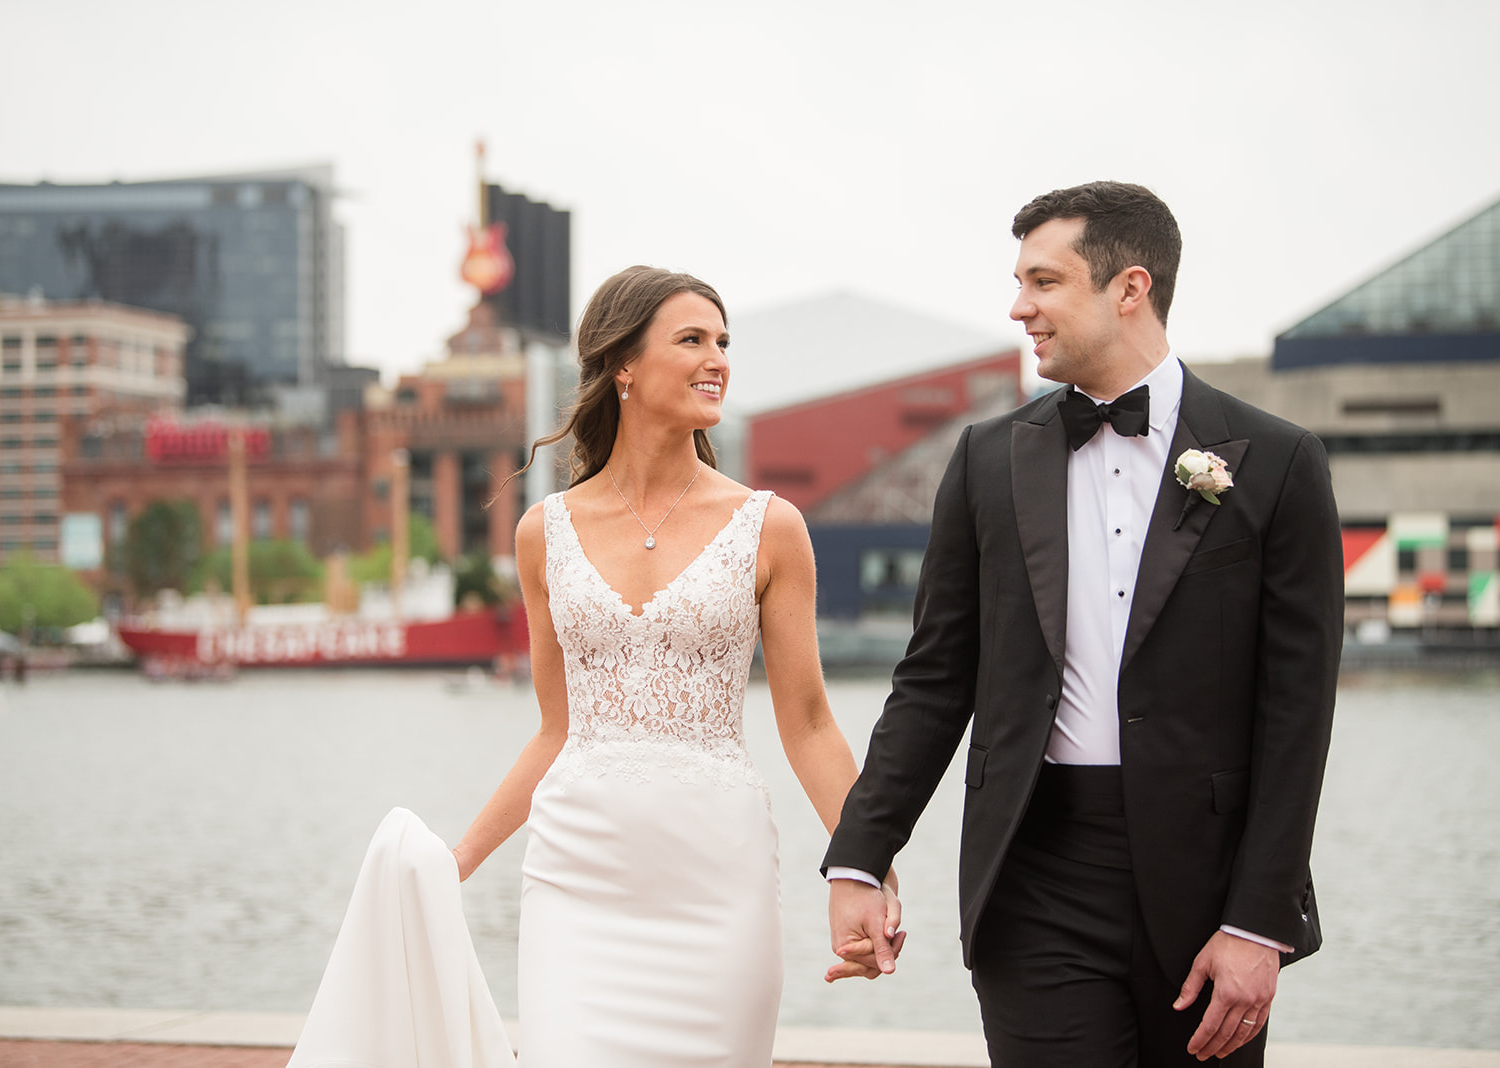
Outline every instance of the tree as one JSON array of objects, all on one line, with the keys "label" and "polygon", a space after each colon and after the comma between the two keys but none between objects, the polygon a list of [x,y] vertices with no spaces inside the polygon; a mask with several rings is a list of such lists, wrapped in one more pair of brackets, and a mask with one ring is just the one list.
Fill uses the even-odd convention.
[{"label": "tree", "polygon": [[[367,552],[351,558],[349,562],[349,577],[357,586],[369,583],[389,583],[391,574],[392,549],[388,540],[377,545]],[[433,564],[444,562],[431,520],[421,514],[414,514],[409,517],[408,530],[409,559],[422,558]]]},{"label": "tree", "polygon": [[501,578],[495,571],[489,556],[481,552],[460,557],[455,566],[455,606],[460,607],[477,601],[486,606],[493,606],[519,599],[519,590],[515,583]]},{"label": "tree", "polygon": [[[250,592],[252,600],[259,604],[273,604],[315,601],[321,597],[322,564],[300,543],[284,540],[263,540],[250,543],[248,554]],[[232,588],[232,561],[230,547],[222,547],[207,554],[196,570],[193,589],[201,589],[211,579],[224,591]]]},{"label": "tree", "polygon": [[[0,630],[19,633],[28,622],[37,629],[61,629],[96,618],[98,614],[98,602],[92,591],[71,571],[65,567],[38,563],[23,555],[0,565]],[[27,620],[28,606],[31,613]]]},{"label": "tree", "polygon": [[135,594],[140,597],[151,597],[163,589],[188,590],[201,555],[201,537],[197,508],[191,500],[156,500],[130,521],[125,544],[125,570]]}]

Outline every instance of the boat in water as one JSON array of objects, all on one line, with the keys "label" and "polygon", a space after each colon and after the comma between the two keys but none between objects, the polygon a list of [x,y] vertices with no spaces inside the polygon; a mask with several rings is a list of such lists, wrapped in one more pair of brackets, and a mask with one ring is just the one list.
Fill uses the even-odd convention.
[{"label": "boat in water", "polygon": [[116,629],[121,640],[150,671],[174,666],[301,667],[409,665],[435,667],[496,666],[525,657],[528,647],[525,614],[517,607],[455,612],[441,619],[330,617],[313,620],[255,621],[183,627],[122,622]]}]

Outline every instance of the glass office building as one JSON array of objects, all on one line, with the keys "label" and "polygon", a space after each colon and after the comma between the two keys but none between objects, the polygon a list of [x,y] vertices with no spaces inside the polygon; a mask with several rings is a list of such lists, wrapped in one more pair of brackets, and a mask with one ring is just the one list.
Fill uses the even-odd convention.
[{"label": "glass office building", "polygon": [[1500,202],[1496,202],[1435,240],[1413,252],[1276,338],[1272,367],[1279,370],[1337,364],[1410,363],[1481,360],[1500,361]]},{"label": "glass office building", "polygon": [[175,180],[94,185],[0,185],[0,292],[62,300],[98,299],[175,314],[192,328],[185,364],[189,403],[258,404],[272,385],[326,385],[328,367],[343,360],[342,232],[332,217],[333,182],[331,166],[293,170]]}]

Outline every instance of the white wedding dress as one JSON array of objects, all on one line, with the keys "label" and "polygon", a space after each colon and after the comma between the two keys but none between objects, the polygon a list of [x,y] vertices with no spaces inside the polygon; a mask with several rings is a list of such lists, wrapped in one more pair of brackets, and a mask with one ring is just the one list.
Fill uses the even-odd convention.
[{"label": "white wedding dress", "polygon": [[784,971],[776,836],[765,784],[743,746],[742,701],[760,625],[755,593],[756,558],[769,492],[749,496],[705,550],[635,615],[586,558],[561,493],[545,500],[546,579],[555,630],[564,654],[569,708],[569,738],[533,796],[524,862],[519,947],[519,1064],[527,1068],[768,1068]]},{"label": "white wedding dress", "polygon": [[410,811],[396,807],[379,825],[366,853],[325,973],[287,1068],[505,1068],[515,1063],[506,1031],[486,984],[464,918],[456,863],[447,846]]}]

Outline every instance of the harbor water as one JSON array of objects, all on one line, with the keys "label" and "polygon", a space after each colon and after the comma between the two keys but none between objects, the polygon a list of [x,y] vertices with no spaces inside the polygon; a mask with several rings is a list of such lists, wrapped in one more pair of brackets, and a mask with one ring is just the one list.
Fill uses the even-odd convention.
[{"label": "harbor water", "polygon": [[[311,1003],[368,839],[390,807],[409,807],[449,842],[457,839],[537,725],[530,688],[440,672],[245,672],[229,682],[153,683],[123,671],[36,675],[24,685],[0,684],[0,1005],[301,1012]],[[1500,673],[1490,670],[1429,673],[1371,670],[1345,671],[1313,861],[1327,946],[1283,974],[1271,1024],[1274,1039],[1289,1042],[1500,1048]],[[978,1031],[978,1014],[958,952],[955,885],[961,778],[952,768],[899,862],[909,940],[894,977],[827,985],[826,890],[816,870],[827,838],[780,753],[767,689],[753,682],[746,705],[748,745],[769,782],[780,833],[788,974],[780,1022],[787,1026]],[[462,890],[471,931],[501,1013],[516,1013],[514,960],[523,831],[491,857]],[[885,678],[830,682],[834,711],[859,756],[886,692]]]}]

